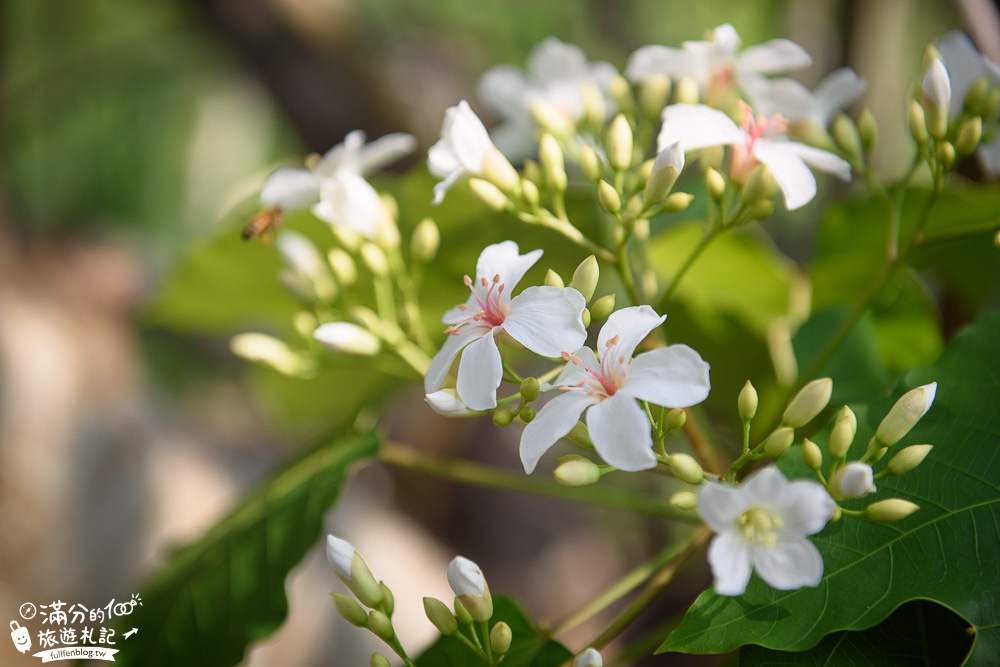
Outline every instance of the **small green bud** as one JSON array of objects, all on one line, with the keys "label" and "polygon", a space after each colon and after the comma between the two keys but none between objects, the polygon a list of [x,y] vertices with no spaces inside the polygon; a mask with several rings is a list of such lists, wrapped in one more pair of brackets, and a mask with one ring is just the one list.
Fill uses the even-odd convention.
[{"label": "small green bud", "polygon": [[540,166],[535,160],[529,159],[525,159],[522,165],[523,179],[529,180],[535,183],[539,183],[543,181],[544,175]]},{"label": "small green bud", "polygon": [[593,147],[586,145],[581,147],[579,157],[581,167],[588,178],[593,181],[597,181],[601,178],[602,166],[601,158]]},{"label": "small green bud", "polygon": [[965,121],[960,127],[959,126],[954,145],[956,151],[961,154],[971,154],[978,146],[982,137],[982,118],[977,116]]},{"label": "small green bud", "polygon": [[956,151],[954,145],[948,141],[942,141],[937,144],[935,152],[938,162],[947,168],[949,168],[955,163],[956,157]]},{"label": "small green bud", "polygon": [[666,422],[669,429],[674,430],[678,430],[684,427],[687,417],[685,410],[679,408],[675,408],[668,411],[666,417]]},{"label": "small green bud", "polygon": [[690,511],[697,508],[697,493],[685,490],[673,493],[668,502],[676,509],[683,511]]},{"label": "small green bud", "polygon": [[670,456],[669,464],[674,475],[683,481],[693,485],[698,485],[704,480],[704,471],[694,458],[687,454],[679,453]]},{"label": "small green bud", "polygon": [[738,410],[741,418],[744,422],[748,422],[752,420],[756,413],[758,405],[758,394],[751,382],[747,380],[738,397]]},{"label": "small green bud", "polygon": [[390,617],[391,617],[394,612],[395,601],[394,600],[394,595],[387,585],[380,581],[379,585],[381,589],[383,598],[382,606],[385,613]]},{"label": "small green bud", "polygon": [[856,416],[848,406],[844,406],[837,418],[829,439],[829,450],[832,458],[840,460],[844,459],[855,437],[857,426]]},{"label": "small green bud", "polygon": [[836,145],[833,139],[824,127],[812,120],[800,119],[791,123],[789,127],[789,133],[791,137],[800,142],[832,152],[836,150]]},{"label": "small green bud", "polygon": [[540,383],[535,377],[528,377],[523,380],[520,385],[520,393],[523,401],[529,403],[537,399],[540,393]]},{"label": "small green bud", "polygon": [[619,213],[621,209],[621,202],[620,195],[614,187],[602,179],[598,185],[598,201],[604,211],[612,215]]},{"label": "small green bud", "polygon": [[347,252],[339,248],[332,248],[327,255],[328,262],[338,283],[344,286],[349,286],[354,284],[357,279],[357,270],[355,262]]},{"label": "small green bud", "polygon": [[581,90],[583,101],[583,122],[591,127],[598,128],[602,128],[607,116],[607,107],[604,94],[600,88],[593,82],[587,81],[581,86]]},{"label": "small green bud", "polygon": [[683,76],[677,83],[675,90],[675,97],[674,102],[682,104],[698,104],[700,100],[700,95],[697,82],[691,76]]},{"label": "small green bud", "polygon": [[364,243],[361,247],[360,251],[361,257],[363,262],[371,273],[376,276],[384,276],[389,274],[390,269],[387,257],[382,249],[373,243]]},{"label": "small green bud", "polygon": [[672,85],[671,79],[663,74],[655,74],[645,78],[641,84],[639,94],[639,105],[643,114],[649,119],[654,121],[658,120],[670,97]]},{"label": "small green bud", "polygon": [[381,587],[372,574],[364,560],[359,553],[354,552],[351,562],[351,575],[350,580],[344,582],[355,595],[361,603],[369,607],[375,607],[383,602],[382,591]]},{"label": "small green bud", "polygon": [[494,148],[486,151],[483,163],[482,176],[505,193],[517,192],[520,181],[520,176],[505,156],[498,150]]},{"label": "small green bud", "polygon": [[490,645],[494,653],[498,655],[504,655],[510,648],[512,640],[512,631],[508,624],[502,621],[495,623],[490,632]]},{"label": "small green bud", "polygon": [[915,100],[911,100],[908,116],[908,125],[911,135],[918,144],[926,144],[929,138],[926,122],[926,118],[923,107]]},{"label": "small green bud", "polygon": [[619,111],[624,114],[628,114],[634,111],[636,107],[636,103],[633,95],[631,86],[627,80],[620,75],[615,75],[608,81],[608,91],[611,97]]},{"label": "small green bud", "polygon": [[635,185],[636,188],[644,188],[649,178],[653,171],[655,160],[651,158],[643,161],[635,171],[636,180]]},{"label": "small green bud", "polygon": [[875,451],[871,458],[872,462],[877,462],[883,459],[888,451],[888,447],[878,447]]},{"label": "small green bud", "polygon": [[808,467],[814,470],[818,470],[822,465],[822,453],[818,445],[808,439],[804,439],[802,449],[802,456],[804,461]]},{"label": "small green bud", "polygon": [[368,618],[369,626],[372,632],[378,637],[384,641],[390,641],[395,635],[391,621],[385,613],[376,609],[369,610]]},{"label": "small green bud", "polygon": [[926,70],[930,68],[936,60],[941,60],[941,55],[938,49],[932,44],[928,44],[925,49],[922,55],[922,69]]},{"label": "small green bud", "polygon": [[247,360],[262,363],[283,374],[290,376],[300,376],[309,369],[309,361],[283,341],[267,334],[252,332],[236,334],[230,341],[230,349],[233,354]]},{"label": "small green bud", "polygon": [[796,428],[802,427],[818,415],[829,403],[832,393],[832,380],[828,378],[821,378],[808,383],[792,400],[784,412],[782,420],[783,424]]},{"label": "small green bud", "polygon": [[566,176],[563,152],[554,136],[549,133],[544,133],[540,139],[539,152],[539,160],[549,186],[558,191],[562,191],[566,184]]},{"label": "small green bud", "polygon": [[925,458],[934,446],[925,443],[924,445],[914,445],[904,448],[893,457],[888,463],[886,469],[890,475],[902,475],[917,467]]},{"label": "small green bud", "polygon": [[721,201],[725,193],[726,187],[726,183],[725,179],[718,171],[713,168],[708,168],[705,172],[705,182],[707,192],[710,198],[717,202]]},{"label": "small green bud", "polygon": [[581,262],[575,270],[569,286],[577,290],[584,296],[585,300],[589,302],[592,297],[597,285],[599,278],[599,266],[595,256],[591,255]]},{"label": "small green bud", "polygon": [[521,419],[525,424],[529,423],[535,419],[536,413],[534,409],[529,406],[525,406],[520,409],[519,415]]},{"label": "small green bud", "polygon": [[299,311],[293,317],[293,325],[297,333],[304,338],[311,338],[314,331],[319,325],[318,321],[315,315],[308,311]]},{"label": "small green bud", "polygon": [[873,150],[877,140],[877,123],[874,115],[868,107],[863,107],[858,114],[856,121],[858,131],[862,144],[866,151],[870,153]]},{"label": "small green bud", "polygon": [[773,213],[776,206],[774,200],[763,200],[755,202],[751,207],[750,214],[751,219],[756,220],[763,220],[769,218]]},{"label": "small green bud", "polygon": [[777,429],[767,437],[763,444],[763,450],[766,455],[773,458],[778,458],[791,447],[794,439],[794,429],[790,427],[782,427]]},{"label": "small green bud", "polygon": [[495,425],[502,428],[511,424],[514,418],[512,411],[503,407],[498,407],[493,413],[492,419]]},{"label": "small green bud", "polygon": [[590,309],[592,320],[597,321],[602,321],[608,318],[615,308],[616,294],[608,294],[596,300],[593,304]]},{"label": "small green bud", "polygon": [[694,199],[694,195],[688,193],[676,192],[667,197],[664,203],[664,211],[672,213],[686,210]]},{"label": "small green bud", "polygon": [[509,202],[507,196],[498,188],[493,184],[487,181],[472,177],[469,181],[469,186],[474,195],[485,205],[492,210],[497,211],[502,211],[506,209]]},{"label": "small green bud", "polygon": [[538,187],[536,186],[534,182],[522,177],[521,182],[521,190],[522,198],[529,208],[533,210],[538,208],[540,199]]},{"label": "small green bud", "polygon": [[587,486],[595,483],[601,479],[601,471],[599,466],[584,458],[579,457],[572,460],[568,460],[559,464],[553,473],[556,481],[560,484],[573,487]]},{"label": "small green bud", "polygon": [[342,593],[331,593],[330,596],[337,612],[346,620],[353,625],[359,627],[366,627],[368,623],[368,616],[364,610],[356,600]]},{"label": "small green bud", "polygon": [[861,157],[862,153],[862,142],[858,128],[852,120],[844,113],[840,112],[835,117],[831,125],[831,133],[838,147],[848,156],[857,159]]},{"label": "small green bud", "polygon": [[633,142],[632,130],[627,119],[623,114],[618,114],[611,123],[606,136],[606,148],[608,160],[613,169],[618,170],[626,169],[632,164]]},{"label": "small green bud", "polygon": [[982,111],[988,95],[990,86],[989,81],[986,77],[982,77],[975,82],[969,89],[963,102],[964,109],[970,116],[978,116]]},{"label": "small green bud", "polygon": [[937,383],[935,382],[910,390],[899,399],[879,425],[875,435],[882,446],[892,446],[907,434],[930,408],[936,395]]},{"label": "small green bud", "polygon": [[391,667],[391,663],[386,657],[381,654],[377,653],[373,653],[371,657],[369,667]]},{"label": "small green bud", "polygon": [[411,255],[418,261],[426,263],[432,261],[436,255],[440,241],[440,233],[438,227],[431,218],[424,218],[416,227],[411,237]]},{"label": "small green bud", "polygon": [[559,288],[564,288],[565,286],[564,282],[560,275],[551,269],[548,269],[544,280],[544,285]]},{"label": "small green bud", "polygon": [[864,510],[864,516],[872,521],[881,522],[891,522],[901,520],[907,517],[919,509],[919,506],[911,502],[896,498],[876,502],[868,506]]},{"label": "small green bud", "polygon": [[571,136],[576,133],[576,127],[574,121],[566,114],[561,112],[548,102],[539,99],[533,102],[530,107],[531,114],[535,122],[544,130],[552,133],[557,136]]},{"label": "small green bud", "polygon": [[750,173],[742,187],[741,196],[744,202],[748,204],[753,204],[771,199],[777,192],[778,188],[777,184],[768,166],[762,163],[755,167]]},{"label": "small green bud", "polygon": [[991,119],[995,118],[1000,110],[1000,88],[992,88],[987,96],[984,106],[982,116],[987,119]]},{"label": "small green bud", "polygon": [[473,619],[469,611],[458,597],[456,596],[454,603],[455,615],[457,622],[466,625],[473,623]]},{"label": "small green bud", "polygon": [[448,607],[442,601],[429,597],[424,597],[423,601],[425,614],[430,621],[441,634],[447,636],[454,634],[457,630],[457,620]]},{"label": "small green bud", "polygon": [[590,310],[588,308],[584,308],[581,314],[581,320],[585,328],[587,328],[591,325],[592,318]]}]

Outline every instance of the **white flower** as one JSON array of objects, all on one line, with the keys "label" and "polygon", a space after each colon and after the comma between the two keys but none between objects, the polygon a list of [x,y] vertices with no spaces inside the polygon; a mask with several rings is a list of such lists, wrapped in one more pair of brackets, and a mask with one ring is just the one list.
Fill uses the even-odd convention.
[{"label": "white flower", "polygon": [[368,239],[374,239],[380,229],[392,225],[389,214],[375,189],[362,177],[348,170],[322,179],[320,187],[320,200],[312,206],[312,211],[316,217],[331,225],[342,225],[352,229]]},{"label": "white flower", "polygon": [[543,454],[559,439],[569,433],[585,411],[589,434],[597,452],[609,464],[626,471],[644,470],[656,465],[649,420],[637,401],[644,401],[668,407],[687,407],[703,401],[709,393],[709,365],[692,349],[685,345],[674,345],[644,353],[632,359],[633,351],[647,335],[664,321],[665,316],[658,316],[648,305],[621,309],[610,316],[598,336],[599,357],[589,347],[581,347],[573,354],[565,353],[563,357],[570,361],[552,385],[564,391],[544,406],[524,430],[520,444],[520,456],[526,472],[530,474]]},{"label": "white flower", "polygon": [[800,123],[810,122],[823,129],[828,127],[836,113],[857,102],[867,87],[865,79],[849,68],[844,67],[836,70],[822,79],[812,92],[799,82],[788,78],[769,79],[761,78],[748,83],[746,90],[753,107],[759,115],[770,117],[780,115],[788,119],[793,128]]},{"label": "white flower", "polygon": [[724,24],[714,29],[710,41],[683,41],[681,49],[652,45],[641,47],[630,56],[626,68],[626,76],[633,81],[640,81],[653,74],[664,74],[676,80],[686,76],[696,81],[702,94],[712,98],[714,92],[735,87],[741,89],[764,75],[784,73],[808,67],[812,62],[810,56],[798,45],[786,39],[776,39],[741,50],[741,39],[732,25]]},{"label": "white flower", "polygon": [[816,192],[816,180],[806,163],[845,180],[850,180],[850,164],[830,152],[788,140],[784,135],[788,123],[783,117],[755,118],[750,107],[741,103],[743,114],[742,127],[737,126],[725,113],[706,106],[678,104],[668,106],[663,113],[663,127],[658,138],[659,151],[678,140],[685,152],[711,146],[732,145],[731,176],[736,181],[744,180],[758,163],[766,164],[782,192],[788,209],[793,211],[811,201]]},{"label": "white flower", "polygon": [[451,334],[431,362],[425,378],[425,393],[430,394],[440,389],[456,357],[462,352],[456,386],[458,396],[470,409],[483,410],[496,408],[496,390],[502,379],[502,360],[494,337],[504,331],[531,351],[546,357],[559,357],[564,350],[579,347],[587,337],[581,316],[587,302],[576,289],[544,286],[529,287],[512,299],[511,293],[525,273],[543,254],[539,249],[520,256],[517,244],[511,240],[485,247],[478,260],[475,281],[465,275],[465,282],[471,292],[469,300],[445,313],[441,322],[450,325],[445,331]]},{"label": "white flower", "polygon": [[456,596],[468,595],[474,597],[483,597],[486,593],[486,581],[479,566],[470,560],[461,556],[456,556],[448,566],[447,576],[449,584]]},{"label": "white flower", "polygon": [[356,549],[348,542],[332,535],[328,535],[326,545],[326,556],[329,563],[339,577],[346,581],[351,581],[352,577],[352,565]]},{"label": "white flower", "polygon": [[833,496],[838,499],[850,499],[863,497],[875,490],[873,471],[870,465],[859,461],[852,461],[838,469],[830,481],[830,490]]},{"label": "white flower", "polygon": [[448,189],[463,175],[483,176],[485,170],[487,157],[492,152],[498,152],[482,122],[463,99],[458,105],[447,109],[442,127],[440,139],[428,150],[428,168],[433,175],[443,179],[434,187],[434,204],[440,203]]},{"label": "white flower", "polygon": [[313,338],[332,351],[365,356],[369,356],[377,354],[380,348],[380,341],[370,331],[350,322],[331,322],[320,325],[313,333]]},{"label": "white flower", "polygon": [[303,275],[310,278],[327,272],[326,264],[319,251],[310,239],[302,234],[289,230],[284,230],[277,234],[275,246],[287,267]]},{"label": "white flower", "polygon": [[808,480],[789,482],[777,468],[769,467],[750,475],[740,487],[732,487],[709,481],[700,491],[698,505],[702,518],[716,534],[709,546],[708,559],[713,573],[715,594],[727,596],[741,595],[745,591],[753,569],[770,586],[781,591],[818,586],[823,574],[822,555],[806,537],[820,532],[832,517],[836,504],[820,483]]},{"label": "white flower", "polygon": [[426,395],[425,400],[434,411],[443,416],[452,417],[460,417],[475,414],[461,399],[455,389],[447,388]]},{"label": "white flower", "polygon": [[603,667],[603,660],[601,655],[595,648],[587,648],[576,657],[573,662],[571,667]]},{"label": "white flower", "polygon": [[575,123],[584,115],[584,90],[586,85],[593,84],[606,93],[609,80],[617,73],[615,67],[605,62],[589,62],[583,50],[574,45],[567,44],[554,37],[548,37],[538,44],[529,55],[526,72],[509,65],[496,66],[486,71],[480,80],[477,88],[479,97],[485,106],[505,121],[491,132],[497,146],[505,155],[513,159],[528,155],[535,147],[535,125],[530,109],[534,103],[541,102]]},{"label": "white flower", "polygon": [[935,58],[922,77],[921,91],[926,100],[942,113],[948,113],[952,103],[952,88],[948,70],[942,60]]}]

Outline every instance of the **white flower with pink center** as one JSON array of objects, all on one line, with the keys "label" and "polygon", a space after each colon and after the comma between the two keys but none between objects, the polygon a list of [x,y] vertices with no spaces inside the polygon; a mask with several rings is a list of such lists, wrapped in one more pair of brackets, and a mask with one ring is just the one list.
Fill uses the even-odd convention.
[{"label": "white flower with pink center", "polygon": [[591,348],[581,347],[573,354],[565,353],[568,364],[550,388],[557,387],[564,392],[547,403],[525,429],[520,442],[520,456],[526,472],[530,474],[543,454],[556,442],[571,431],[585,411],[590,438],[600,456],[609,464],[621,470],[636,471],[654,467],[657,461],[652,449],[651,425],[638,400],[677,409],[704,401],[709,392],[709,366],[696,351],[685,345],[673,345],[643,353],[632,359],[633,351],[647,335],[664,321],[666,316],[659,316],[647,305],[623,308],[612,314],[602,328],[598,338],[599,357]]},{"label": "white flower with pink center", "polygon": [[432,394],[441,388],[456,358],[461,352],[456,387],[458,398],[474,411],[496,408],[496,392],[503,375],[502,360],[495,339],[503,331],[528,349],[544,357],[559,357],[564,350],[577,348],[586,340],[586,331],[582,322],[582,312],[586,305],[584,297],[575,289],[544,286],[529,287],[512,299],[511,293],[525,273],[542,256],[542,249],[520,255],[516,242],[506,241],[485,248],[478,259],[475,280],[466,275],[465,283],[472,293],[466,302],[446,312],[442,319],[449,337],[432,361],[425,377],[425,394]]},{"label": "white flower with pink center", "polygon": [[740,103],[743,114],[741,127],[724,113],[706,106],[678,104],[668,106],[663,113],[663,126],[658,138],[658,146],[660,150],[678,141],[685,152],[713,146],[728,145],[732,147],[730,175],[735,182],[742,182],[756,165],[762,163],[768,166],[784,197],[787,209],[794,210],[813,200],[817,189],[816,181],[807,164],[847,181],[851,178],[850,164],[832,153],[790,140],[785,136],[787,121],[783,116],[755,117],[749,105]]}]

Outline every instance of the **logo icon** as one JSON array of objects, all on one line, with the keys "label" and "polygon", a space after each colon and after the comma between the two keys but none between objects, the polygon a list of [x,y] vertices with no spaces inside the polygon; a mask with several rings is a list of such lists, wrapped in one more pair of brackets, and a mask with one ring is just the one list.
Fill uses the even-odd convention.
[{"label": "logo icon", "polygon": [[11,638],[15,646],[20,653],[25,653],[31,649],[31,640],[28,628],[20,626],[16,620],[10,621],[11,634]]}]

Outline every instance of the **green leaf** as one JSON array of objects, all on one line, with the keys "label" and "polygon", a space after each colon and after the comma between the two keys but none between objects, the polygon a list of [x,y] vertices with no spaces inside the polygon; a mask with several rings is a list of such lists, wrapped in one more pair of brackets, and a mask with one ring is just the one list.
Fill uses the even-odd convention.
[{"label": "green leaf", "polygon": [[[918,503],[922,510],[902,521],[886,525],[846,518],[830,525],[814,539],[824,557],[825,575],[818,587],[786,592],[773,590],[755,577],[743,596],[728,599],[707,591],[698,598],[678,628],[659,650],[717,654],[751,643],[782,650],[801,651],[815,646],[825,635],[842,630],[862,630],[876,625],[908,600],[927,599],[950,608],[972,625],[976,635],[970,664],[997,664],[1000,660],[1000,611],[994,603],[1000,573],[1000,469],[997,444],[1000,419],[1000,315],[993,314],[957,335],[936,364],[907,373],[895,395],[859,412],[859,435],[855,443],[855,457],[895,400],[905,389],[938,381],[935,405],[895,450],[909,444],[930,443],[935,447],[922,465],[902,477],[881,479],[877,497],[852,502],[856,509],[875,499],[898,497]],[[800,455],[793,449],[778,464],[786,470],[802,470]]]},{"label": "green leaf", "polygon": [[140,628],[119,657],[125,665],[203,665],[216,667],[240,663],[247,645],[268,636],[278,628],[288,612],[284,578],[318,539],[324,514],[333,503],[352,466],[375,454],[379,442],[374,433],[335,440],[303,456],[265,483],[195,543],[179,550],[159,573],[149,580],[139,593],[143,604],[127,617],[125,627]]},{"label": "green leaf", "polygon": [[[542,635],[513,600],[502,596],[494,596],[494,615],[490,622],[490,627],[503,620],[510,626],[513,637],[511,647],[503,661],[504,667],[555,667],[563,664],[573,657],[572,653],[561,644]],[[470,648],[454,637],[442,636],[415,661],[418,667],[481,667],[485,664]]]}]

